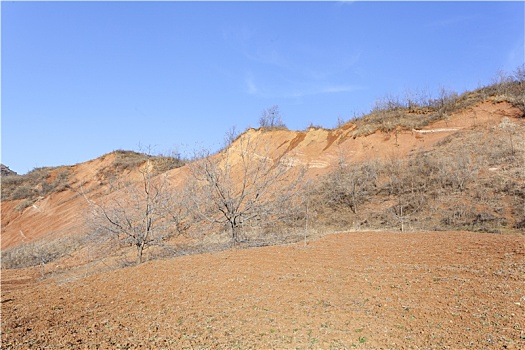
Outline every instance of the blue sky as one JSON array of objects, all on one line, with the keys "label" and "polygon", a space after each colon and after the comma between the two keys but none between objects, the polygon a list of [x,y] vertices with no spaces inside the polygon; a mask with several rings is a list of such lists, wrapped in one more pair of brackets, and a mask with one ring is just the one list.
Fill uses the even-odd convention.
[{"label": "blue sky", "polygon": [[204,147],[216,150],[222,145],[225,132],[234,126],[241,131],[250,126],[257,127],[261,111],[278,104],[285,123],[290,129],[304,129],[311,124],[334,127],[338,118],[345,119],[370,110],[375,101],[388,95],[403,96],[408,91],[426,91],[434,95],[441,87],[460,92],[491,82],[498,70],[512,71],[524,62],[524,28],[525,6],[522,2],[107,2],[1,2],[1,89],[2,162],[21,174],[40,166],[70,165],[89,160],[117,149],[137,150],[149,146],[156,152],[189,152],[193,149]]}]

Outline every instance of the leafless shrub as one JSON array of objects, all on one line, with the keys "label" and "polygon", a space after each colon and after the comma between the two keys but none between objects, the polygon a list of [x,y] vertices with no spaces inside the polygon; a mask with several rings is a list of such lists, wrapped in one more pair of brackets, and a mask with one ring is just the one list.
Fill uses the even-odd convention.
[{"label": "leafless shrub", "polygon": [[6,249],[2,251],[2,256],[1,263],[2,269],[12,269],[23,268],[45,264],[70,254],[80,247],[80,241],[77,235],[71,235],[55,239],[43,239],[36,241],[22,244],[15,247]]},{"label": "leafless shrub", "polygon": [[339,116],[337,119],[337,121],[336,128],[340,128],[341,127],[348,122],[343,118]]},{"label": "leafless shrub", "polygon": [[397,130],[409,130],[421,128],[433,122],[447,117],[447,113],[451,113],[455,104],[456,98],[456,93],[447,93],[444,89],[441,96],[436,99],[432,99],[427,92],[407,93],[406,100],[399,99],[398,97],[388,96],[375,102],[370,113],[357,120],[356,121],[357,127],[353,134],[354,137],[365,136],[379,130],[383,132],[391,132]]},{"label": "leafless shrub", "polygon": [[286,127],[282,119],[278,105],[273,106],[264,110],[261,115],[259,120],[259,124],[261,128],[270,129],[285,129]]},{"label": "leafless shrub", "polygon": [[172,236],[184,230],[183,218],[181,217],[183,208],[180,203],[175,203],[170,191],[167,175],[154,176],[154,168],[149,158],[139,171],[141,178],[140,183],[118,182],[113,185],[114,193],[110,194],[107,201],[103,203],[96,202],[85,197],[90,206],[90,223],[93,239],[102,237],[113,240],[117,244],[132,246],[136,248],[137,263],[143,263],[143,251],[153,245],[161,244]]},{"label": "leafless shrub", "polygon": [[522,113],[521,117],[525,117],[525,82],[524,78],[525,74],[525,65],[518,66],[513,73],[508,73],[500,69],[490,85],[481,88],[475,91],[474,94],[482,95],[486,98],[490,97],[498,101],[507,101],[519,109]]},{"label": "leafless shrub", "polygon": [[404,99],[390,95],[382,99],[377,100],[369,113],[356,121],[358,126],[353,134],[354,137],[365,136],[380,130],[384,132],[391,132],[397,129],[407,130],[420,128],[438,120],[446,119],[451,114],[459,110],[463,110],[483,101],[491,99],[498,101],[507,101],[522,111],[525,117],[525,99],[524,66],[519,66],[512,75],[501,71],[490,85],[468,92],[461,94],[441,88],[436,98],[423,91],[415,92],[407,92]]},{"label": "leafless shrub", "polygon": [[148,155],[146,154],[133,151],[117,150],[112,152],[115,156],[115,158],[112,165],[118,170],[134,169],[138,166],[142,164],[148,159]]},{"label": "leafless shrub", "polygon": [[169,156],[161,155],[150,158],[151,163],[153,166],[156,174],[160,174],[173,169],[178,168],[184,165],[185,161],[181,158],[179,154],[172,155],[167,155]]},{"label": "leafless shrub", "polygon": [[467,229],[470,224],[475,216],[475,213],[472,207],[465,204],[466,203],[459,202],[443,210],[443,217],[441,220],[445,226],[463,229]]},{"label": "leafless shrub", "polygon": [[20,212],[24,210],[30,206],[33,205],[34,201],[29,199],[26,199],[20,203],[16,206],[15,205],[15,210],[20,211]]},{"label": "leafless shrub", "polygon": [[464,191],[465,187],[469,181],[473,180],[472,179],[479,170],[479,166],[473,156],[465,152],[460,152],[449,158],[450,166],[450,176],[452,180],[453,187],[458,189],[460,191]]},{"label": "leafless shrub", "polygon": [[295,167],[285,158],[279,157],[273,158],[267,146],[255,141],[245,134],[239,138],[235,144],[215,155],[211,155],[206,150],[204,155],[200,155],[198,160],[188,165],[191,172],[188,187],[188,195],[192,202],[191,210],[200,218],[210,223],[228,227],[233,245],[238,245],[241,240],[242,229],[251,225],[261,226],[283,222],[287,221],[297,208],[295,204],[300,197],[301,181],[303,174],[299,167]]},{"label": "leafless shrub", "polygon": [[225,148],[232,144],[239,136],[240,135],[238,131],[235,126],[232,126],[231,128],[226,131],[224,138],[224,146]]},{"label": "leafless shrub", "polygon": [[23,185],[18,187],[13,191],[13,192],[10,199],[15,200],[26,199],[33,198],[37,191],[27,185]]},{"label": "leafless shrub", "polygon": [[[18,200],[22,199],[33,200],[40,196],[45,196],[55,192],[62,191],[68,187],[67,183],[69,171],[67,168],[60,170],[60,167],[52,168],[47,167],[45,168],[36,168],[24,175],[6,176],[2,178],[2,200]],[[56,174],[51,182],[50,180],[52,173]]]},{"label": "leafless shrub", "polygon": [[360,205],[370,197],[374,195],[373,191],[376,189],[378,177],[378,163],[373,161],[357,164],[349,164],[341,157],[336,170],[327,176],[322,185],[323,191],[326,197],[326,204],[336,209],[341,206],[345,206],[350,208],[354,214],[357,214]]},{"label": "leafless shrub", "polygon": [[426,201],[424,195],[421,193],[414,193],[413,195],[409,196],[405,194],[395,197],[395,204],[391,206],[388,210],[393,216],[400,226],[401,232],[404,232],[408,223],[412,220],[422,208]]},{"label": "leafless shrub", "polygon": [[373,107],[372,108],[371,113],[378,112],[393,111],[402,109],[406,106],[401,102],[399,98],[391,95],[388,95],[384,97],[384,98],[376,100]]}]

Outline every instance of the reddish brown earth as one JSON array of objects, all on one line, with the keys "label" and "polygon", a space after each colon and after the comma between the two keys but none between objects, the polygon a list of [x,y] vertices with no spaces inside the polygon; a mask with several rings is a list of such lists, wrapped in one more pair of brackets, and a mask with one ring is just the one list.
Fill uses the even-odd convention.
[{"label": "reddish brown earth", "polygon": [[[154,348],[181,349],[222,348],[406,349],[525,349],[525,236],[456,232],[414,233],[363,232],[326,235],[304,247],[302,243],[254,249],[234,250],[148,262],[140,266],[101,272],[104,260],[98,261],[98,269],[83,271],[88,248],[79,249],[70,256],[46,265],[46,276],[42,280],[40,268],[1,271],[2,349],[49,348],[83,349]],[[445,137],[475,128],[489,130],[499,124],[505,116],[523,124],[518,110],[507,103],[484,102],[419,130],[372,134],[355,138],[351,135],[357,125],[348,123],[335,130],[310,128],[306,131],[277,130],[270,132],[251,129],[245,133],[274,150],[276,156],[288,155],[294,164],[307,166],[310,179],[328,173],[343,153],[349,162],[406,155],[418,151],[430,149]],[[85,226],[82,214],[87,205],[84,194],[91,199],[103,198],[106,191],[100,175],[112,165],[114,155],[108,155],[70,167],[69,188],[41,198],[20,212],[16,207],[21,201],[2,201],[1,246],[3,250],[31,241],[56,238],[81,232]],[[183,167],[169,171],[169,178],[174,186],[180,185],[188,169]]]},{"label": "reddish brown earth", "polygon": [[408,233],[370,232],[332,234],[311,242],[305,247],[300,243],[290,245],[227,251],[148,262],[142,265],[93,275],[60,285],[53,278],[37,282],[38,270],[10,270],[2,273],[2,349],[35,348],[99,349],[138,348],[199,349],[205,348],[242,349],[278,348],[283,349],[484,349],[525,348],[525,243],[523,235],[502,235],[461,232]]},{"label": "reddish brown earth", "polygon": [[[522,123],[519,110],[507,102],[486,101],[464,110],[454,113],[446,120],[439,121],[419,130],[411,130],[399,131],[395,137],[393,133],[376,132],[367,136],[351,137],[356,125],[350,122],[334,130],[310,128],[306,131],[280,130],[269,132],[251,129],[245,133],[260,144],[273,150],[273,156],[285,155],[291,159],[295,165],[302,165],[308,168],[307,176],[311,178],[328,173],[335,166],[343,154],[347,162],[357,162],[366,159],[387,159],[391,157],[402,157],[412,152],[431,149],[436,143],[450,135],[474,128],[484,128],[489,129],[499,124],[504,117],[511,117],[515,122]],[[110,153],[94,160],[70,166],[69,189],[37,200],[34,204],[21,211],[14,209],[22,200],[2,202],[1,231],[1,246],[2,250],[43,238],[52,239],[73,233],[83,232],[85,221],[82,214],[86,209],[87,203],[81,192],[85,191],[90,199],[95,198],[105,191],[105,186],[100,184],[100,172],[111,167],[115,155]],[[169,171],[170,180],[177,186],[187,171],[186,166]],[[237,147],[235,141],[231,147]]]}]

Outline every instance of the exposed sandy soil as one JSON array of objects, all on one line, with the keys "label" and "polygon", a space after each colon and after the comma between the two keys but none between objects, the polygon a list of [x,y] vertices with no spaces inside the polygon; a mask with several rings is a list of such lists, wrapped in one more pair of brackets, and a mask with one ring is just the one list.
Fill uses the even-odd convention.
[{"label": "exposed sandy soil", "polygon": [[406,233],[371,232],[334,234],[309,243],[241,250],[181,257],[98,274],[60,285],[51,279],[35,282],[38,270],[2,271],[2,349],[23,348],[113,349],[122,348],[204,348],[247,349],[251,348],[388,349],[525,349],[525,241],[522,235],[500,235],[462,232]]},{"label": "exposed sandy soil", "polygon": [[[517,118],[521,112],[506,102],[498,103],[487,101],[465,110],[453,114],[446,120],[439,121],[428,126],[422,130],[400,131],[397,136],[392,133],[376,132],[365,137],[352,138],[355,125],[350,122],[337,129],[332,130],[311,128],[306,131],[276,130],[270,132],[252,129],[246,132],[249,137],[253,137],[261,146],[270,148],[274,156],[285,154],[293,159],[296,165],[303,165],[308,168],[307,177],[312,178],[325,174],[337,165],[342,153],[348,162],[354,162],[366,159],[386,159],[393,156],[405,156],[411,152],[430,149],[437,142],[452,134],[476,127],[489,127],[499,124],[503,117]],[[115,155],[109,154],[90,161],[71,166],[71,173],[69,181],[70,189],[40,199],[21,212],[14,209],[21,201],[2,202],[1,231],[1,246],[2,250],[45,237],[49,239],[80,232],[84,229],[84,219],[82,214],[88,204],[80,193],[81,189],[88,193],[88,197],[93,198],[103,193],[105,186],[100,184],[99,172],[111,167]],[[169,178],[177,187],[187,171],[186,166],[169,171]],[[233,142],[232,149],[237,146]]]}]

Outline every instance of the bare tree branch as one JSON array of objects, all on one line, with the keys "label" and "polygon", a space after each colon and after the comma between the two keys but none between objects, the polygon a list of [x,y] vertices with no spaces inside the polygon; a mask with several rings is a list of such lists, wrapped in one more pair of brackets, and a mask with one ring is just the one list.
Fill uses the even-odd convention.
[{"label": "bare tree branch", "polygon": [[290,166],[286,160],[278,157],[272,158],[267,146],[260,144],[246,134],[240,137],[236,142],[219,154],[211,155],[207,152],[197,161],[189,165],[191,176],[188,186],[190,197],[193,203],[192,209],[198,217],[209,222],[227,225],[230,230],[233,244],[238,244],[240,240],[239,233],[240,228],[245,224],[258,222],[266,224],[285,221],[296,208],[293,201],[299,197],[304,172],[297,167]]}]

